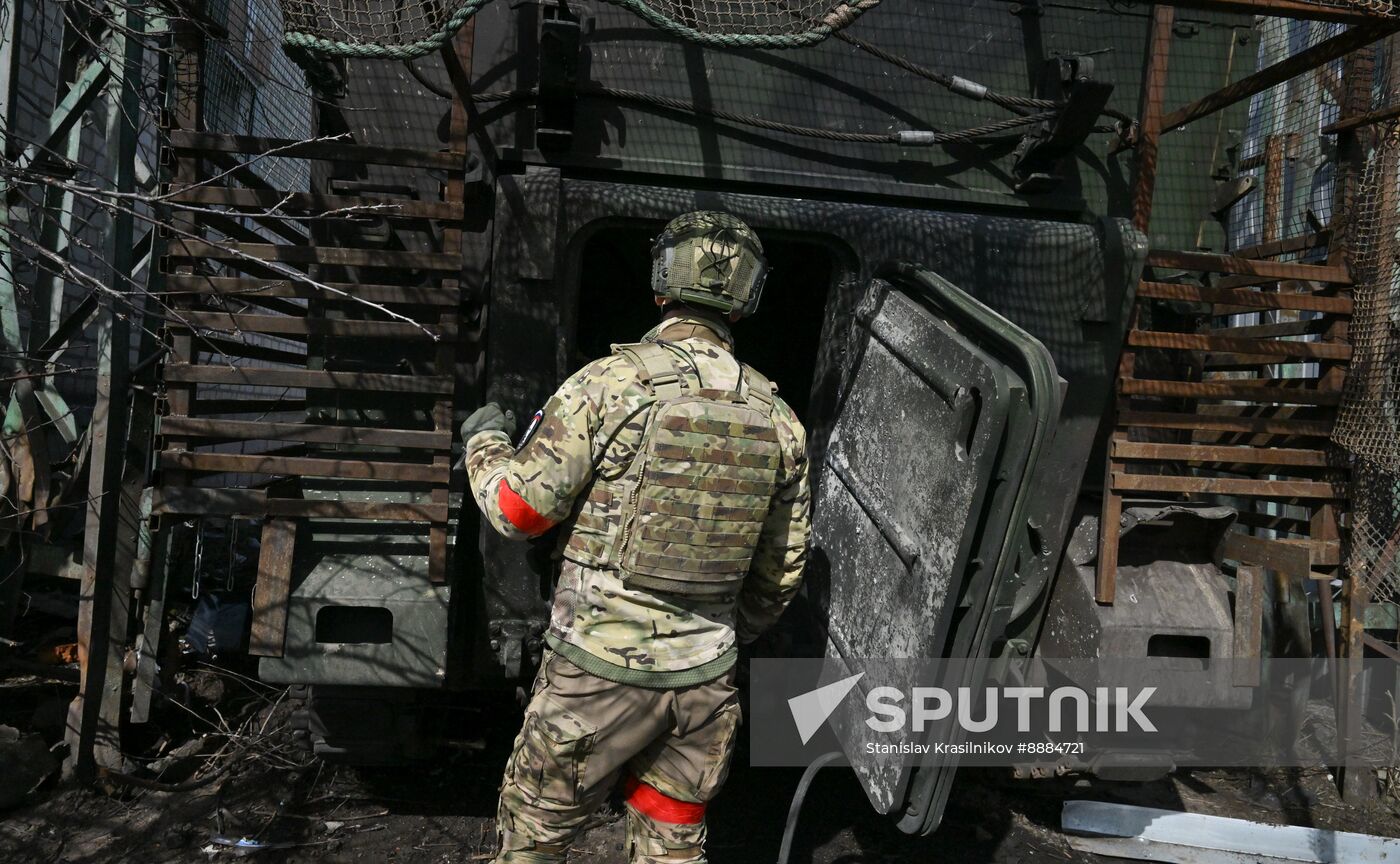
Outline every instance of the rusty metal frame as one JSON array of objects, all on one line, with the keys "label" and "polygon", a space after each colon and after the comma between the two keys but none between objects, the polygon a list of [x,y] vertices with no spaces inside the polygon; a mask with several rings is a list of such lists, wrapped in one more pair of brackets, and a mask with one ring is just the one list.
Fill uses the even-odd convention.
[{"label": "rusty metal frame", "polygon": [[1164,116],[1162,120],[1162,131],[1168,134],[1194,121],[1210,115],[1307,71],[1357,50],[1399,30],[1400,20],[1390,19],[1373,20],[1369,23],[1354,27],[1222,88]]},{"label": "rusty metal frame", "polygon": [[[1149,51],[1143,87],[1137,165],[1132,201],[1134,228],[1147,233],[1156,181],[1157,161],[1175,10],[1171,5],[1159,4],[1154,7],[1148,41]],[[1127,433],[1118,427],[1119,416],[1128,409],[1128,401],[1119,393],[1108,417],[1109,452],[1105,460],[1099,528],[1098,554],[1096,560],[1095,598],[1098,603],[1111,605],[1115,599],[1123,498],[1114,489],[1114,477],[1127,467],[1112,454],[1114,446],[1127,441]],[[1121,351],[1117,374],[1118,380],[1133,378],[1135,354],[1126,344]],[[1138,325],[1138,306],[1135,299],[1127,330],[1136,330]]]},{"label": "rusty metal frame", "polygon": [[[1260,377],[1249,383],[1135,381],[1133,348],[1146,346],[1215,353],[1217,368],[1264,367],[1296,349],[1263,340],[1293,334],[1288,325],[1219,329],[1199,334],[1157,333],[1139,329],[1136,304],[1119,368],[1119,396],[1109,432],[1095,599],[1113,602],[1122,490],[1259,496],[1279,500],[1315,497],[1309,521],[1281,527],[1306,539],[1289,541],[1233,533],[1222,546],[1221,555],[1238,561],[1237,602],[1252,609],[1260,604],[1263,567],[1276,573],[1283,599],[1302,595],[1307,580],[1319,586],[1326,655],[1347,658],[1337,682],[1340,773],[1348,797],[1375,793],[1363,771],[1347,771],[1349,741],[1360,740],[1359,661],[1368,646],[1381,650],[1363,629],[1368,598],[1355,580],[1347,580],[1340,646],[1335,641],[1330,582],[1342,561],[1339,521],[1348,490],[1345,474],[1326,450],[1331,423],[1300,412],[1325,410],[1339,401],[1349,353],[1345,317],[1351,315],[1350,279],[1347,266],[1348,215],[1364,160],[1355,138],[1356,130],[1400,116],[1400,107],[1368,112],[1371,59],[1364,47],[1400,30],[1400,22],[1351,10],[1329,9],[1297,0],[1181,0],[1174,7],[1341,22],[1352,26],[1347,30],[1164,115],[1157,81],[1164,81],[1172,17],[1164,5],[1155,6],[1146,73],[1133,212],[1135,225],[1146,232],[1150,219],[1160,137],[1319,66],[1346,56],[1345,97],[1341,118],[1322,131],[1338,136],[1337,223],[1304,238],[1279,239],[1283,164],[1291,142],[1285,137],[1269,137],[1257,162],[1265,170],[1265,229],[1260,245],[1227,255],[1158,251],[1149,255],[1148,265],[1231,274],[1205,287],[1144,281],[1139,300],[1172,299],[1202,304],[1215,314],[1264,309],[1306,309],[1325,316],[1306,329],[1323,337],[1302,351],[1321,364],[1321,373],[1306,395]],[[1125,397],[1136,394],[1167,395],[1200,400],[1227,398],[1301,404],[1268,417],[1237,410],[1236,416],[1131,411]],[[1127,464],[1160,462],[1234,468],[1268,464],[1309,478],[1289,480],[1129,474]],[[1129,442],[1127,427],[1174,429],[1192,436],[1189,444]],[[1252,621],[1237,621],[1236,645],[1252,658],[1261,650]],[[1270,261],[1266,259],[1324,246],[1328,253],[1325,265]],[[1259,290],[1268,284],[1303,288],[1309,293]],[[1262,446],[1275,458],[1242,454]]]},{"label": "rusty metal frame", "polygon": [[1374,22],[1377,17],[1360,10],[1338,6],[1328,6],[1304,0],[1173,0],[1168,4],[1177,8],[1202,11],[1280,17],[1350,24],[1364,24]]}]

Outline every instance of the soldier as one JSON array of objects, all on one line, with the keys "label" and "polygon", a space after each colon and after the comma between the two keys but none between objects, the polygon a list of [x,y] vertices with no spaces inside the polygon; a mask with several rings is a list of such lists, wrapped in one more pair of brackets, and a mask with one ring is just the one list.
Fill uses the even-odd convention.
[{"label": "soldier", "polygon": [[535,537],[560,523],[559,572],[543,659],[500,791],[498,862],[560,862],[585,821],[621,779],[625,787],[630,860],[671,864],[704,863],[705,809],[726,778],[740,718],[734,675],[738,644],[749,643],[776,621],[799,588],[809,535],[810,500],[804,429],[767,378],[735,359],[729,323],[755,311],[767,267],[757,235],[728,213],[694,211],[670,222],[653,246],[652,288],[664,320],[639,343],[620,346],[570,377],[550,399],[517,449],[509,442],[515,419],[493,403],[476,410],[462,426],[470,488],[492,528],[509,539]]}]

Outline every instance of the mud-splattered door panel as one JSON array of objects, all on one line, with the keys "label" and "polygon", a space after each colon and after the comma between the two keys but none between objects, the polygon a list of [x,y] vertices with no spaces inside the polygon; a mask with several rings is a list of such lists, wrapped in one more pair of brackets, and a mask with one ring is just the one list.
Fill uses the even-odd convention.
[{"label": "mud-splattered door panel", "polygon": [[[1058,412],[1059,397],[1053,363],[1041,343],[935,274],[909,265],[886,269],[872,284],[857,313],[841,400],[821,471],[815,515],[809,591],[826,613],[828,669],[822,678],[832,680],[869,668],[864,661],[888,658],[978,657],[988,653],[988,612],[998,585],[1012,572],[1019,553],[1012,527],[1023,521],[1026,480]],[[867,739],[890,743],[889,735],[873,733],[864,722],[864,698],[847,700],[831,719],[874,807],[885,814],[918,809],[941,808],[941,798],[929,789],[911,790],[910,781],[919,771],[867,754]],[[913,685],[885,679],[863,678],[858,687]],[[953,766],[927,766],[937,773]]]}]

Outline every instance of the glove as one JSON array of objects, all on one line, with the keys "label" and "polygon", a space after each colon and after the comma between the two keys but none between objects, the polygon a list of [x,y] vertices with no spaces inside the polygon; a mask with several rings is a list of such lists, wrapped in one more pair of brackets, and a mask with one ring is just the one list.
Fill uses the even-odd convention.
[{"label": "glove", "polygon": [[516,429],[516,418],[512,411],[502,409],[498,403],[490,402],[475,410],[465,419],[460,428],[461,440],[465,442],[478,433],[486,431],[500,431],[510,437]]}]

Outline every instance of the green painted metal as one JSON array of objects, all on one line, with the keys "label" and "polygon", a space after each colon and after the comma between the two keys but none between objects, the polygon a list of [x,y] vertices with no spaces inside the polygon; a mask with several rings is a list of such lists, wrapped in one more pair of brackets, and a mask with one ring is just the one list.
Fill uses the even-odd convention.
[{"label": "green painted metal", "polygon": [[[28,338],[30,360],[43,363],[46,374],[37,382],[34,391],[35,401],[45,412],[67,444],[73,445],[79,437],[71,408],[57,390],[52,364],[67,346],[69,339],[63,339],[60,347],[43,356],[50,340],[61,330],[66,281],[50,268],[43,268],[38,272],[32,294],[33,307]],[[89,73],[97,67],[107,70],[106,62],[97,61],[89,64],[71,85],[51,116],[44,146],[60,154],[70,162],[77,162],[81,155],[81,138],[77,121],[83,111],[73,109],[78,105],[88,106],[100,92]],[[71,190],[52,187],[46,191],[40,245],[67,261],[70,239],[73,235],[75,195]],[[72,79],[82,56],[80,34],[65,26],[59,70],[59,81]],[[103,81],[110,76],[104,72]]]},{"label": "green painted metal", "polygon": [[[14,257],[10,239],[11,212],[7,202],[0,202],[0,370],[8,374],[16,373],[20,367],[21,344],[16,293]],[[9,8],[0,37],[0,151],[8,156],[14,148],[10,130],[15,128],[15,108],[18,92],[18,73],[20,62],[19,38],[22,30],[24,0],[9,0]],[[8,194],[8,188],[0,183],[0,194]]]},{"label": "green painted metal", "polygon": [[[1369,631],[1400,631],[1400,605],[1390,602],[1370,602],[1366,607],[1363,620],[1364,628]],[[1345,607],[1344,603],[1338,602],[1333,605],[1334,625],[1340,630]],[[1321,620],[1320,604],[1314,596],[1309,603],[1315,620]],[[1330,590],[1326,583],[1318,583],[1326,590]]]},{"label": "green painted metal", "polygon": [[[18,167],[23,168],[33,163],[42,152],[56,150],[59,142],[65,140],[91,104],[100,96],[111,77],[111,71],[107,63],[99,59],[89,63],[81,72],[52,114],[42,140],[31,143],[20,157]],[[118,36],[114,33],[112,39],[125,39],[125,35]]]}]

